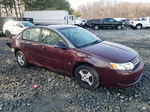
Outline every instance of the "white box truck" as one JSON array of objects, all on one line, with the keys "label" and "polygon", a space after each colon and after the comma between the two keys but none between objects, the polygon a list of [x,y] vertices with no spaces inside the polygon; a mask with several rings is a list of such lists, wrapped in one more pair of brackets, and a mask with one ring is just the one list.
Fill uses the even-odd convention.
[{"label": "white box truck", "polygon": [[33,18],[34,24],[45,25],[60,24],[74,24],[74,22],[75,16],[73,15],[69,15],[68,11],[64,10],[46,10],[42,11],[25,11],[24,13],[24,17],[31,18]]}]

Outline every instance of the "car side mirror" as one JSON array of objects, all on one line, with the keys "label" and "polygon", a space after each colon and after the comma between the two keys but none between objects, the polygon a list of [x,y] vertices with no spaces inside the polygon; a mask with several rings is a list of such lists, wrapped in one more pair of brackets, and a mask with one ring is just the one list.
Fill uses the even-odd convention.
[{"label": "car side mirror", "polygon": [[59,48],[65,50],[69,49],[68,48],[68,46],[63,43],[58,43],[56,47],[55,45],[55,48]]}]

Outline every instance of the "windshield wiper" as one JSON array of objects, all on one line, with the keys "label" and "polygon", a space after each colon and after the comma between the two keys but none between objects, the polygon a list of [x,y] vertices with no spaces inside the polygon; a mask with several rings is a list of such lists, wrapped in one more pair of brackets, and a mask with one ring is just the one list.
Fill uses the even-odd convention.
[{"label": "windshield wiper", "polygon": [[92,44],[96,44],[102,41],[98,40],[97,40],[91,43]]},{"label": "windshield wiper", "polygon": [[80,48],[83,47],[89,46],[95,44],[102,42],[100,41],[102,40],[97,40],[93,42],[82,46],[80,46]]}]

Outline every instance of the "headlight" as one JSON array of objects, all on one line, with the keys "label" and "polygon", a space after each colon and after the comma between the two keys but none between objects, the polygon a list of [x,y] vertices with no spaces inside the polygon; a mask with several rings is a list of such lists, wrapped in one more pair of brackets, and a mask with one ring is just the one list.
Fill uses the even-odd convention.
[{"label": "headlight", "polygon": [[118,70],[133,70],[134,68],[134,64],[130,62],[126,62],[128,63],[110,63],[113,69]]}]

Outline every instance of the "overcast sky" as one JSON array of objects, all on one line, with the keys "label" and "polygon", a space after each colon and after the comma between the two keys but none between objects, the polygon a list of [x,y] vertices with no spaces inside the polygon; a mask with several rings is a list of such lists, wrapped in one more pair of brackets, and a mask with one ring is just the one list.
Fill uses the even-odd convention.
[{"label": "overcast sky", "polygon": [[[71,4],[72,7],[76,9],[77,9],[78,6],[82,4],[90,3],[91,1],[91,3],[96,1],[100,1],[98,0],[68,0]],[[150,4],[150,0],[119,0],[122,1],[135,2],[149,2]]]}]

